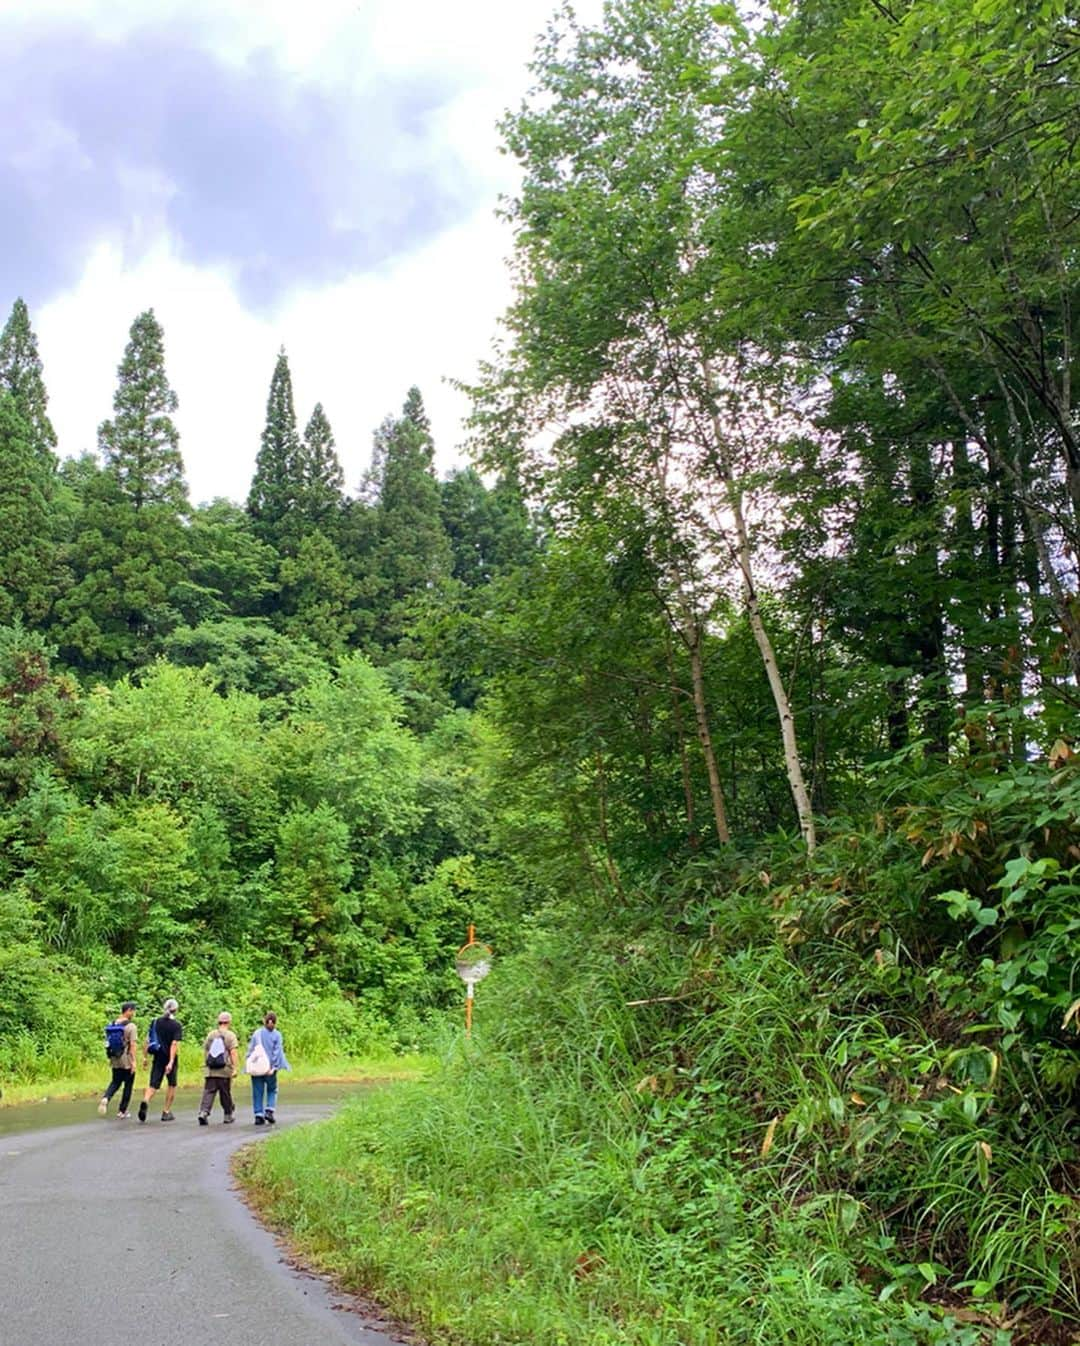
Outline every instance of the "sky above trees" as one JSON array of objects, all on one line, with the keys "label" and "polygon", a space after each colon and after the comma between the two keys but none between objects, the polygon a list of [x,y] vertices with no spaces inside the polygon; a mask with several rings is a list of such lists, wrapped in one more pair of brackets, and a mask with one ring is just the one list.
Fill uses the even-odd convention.
[{"label": "sky above trees", "polygon": [[[300,405],[322,401],[334,425],[348,486],[356,485],[370,458],[371,432],[414,383],[423,387],[442,466],[453,460],[464,400],[442,380],[469,376],[486,352],[509,293],[504,262],[510,237],[494,216],[499,194],[514,187],[513,166],[499,152],[495,120],[525,94],[532,41],[551,15],[553,0],[474,0],[460,8],[423,0],[406,8],[387,0],[323,0],[307,8],[271,0],[143,4],[130,0],[7,0],[0,13],[0,184],[8,207],[0,221],[0,307],[25,296],[38,334],[62,455],[93,447],[132,317],[152,305],[164,327],[169,375],[181,401],[177,418],[194,499],[245,495],[264,414],[265,389],[280,345],[288,348]],[[579,12],[599,11],[599,0],[584,0]]]}]

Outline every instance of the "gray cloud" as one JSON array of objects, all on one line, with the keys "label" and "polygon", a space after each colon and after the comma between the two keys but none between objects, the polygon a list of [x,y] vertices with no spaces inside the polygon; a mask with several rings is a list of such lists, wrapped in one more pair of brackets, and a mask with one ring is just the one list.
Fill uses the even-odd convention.
[{"label": "gray cloud", "polygon": [[137,255],[167,230],[185,260],[229,266],[245,301],[268,308],[292,286],[328,283],[415,247],[469,212],[469,180],[464,164],[450,173],[430,132],[440,110],[457,90],[448,78],[440,85],[383,78],[348,91],[302,83],[264,56],[241,68],[220,61],[175,29],[147,28],[116,44],[69,26],[16,35],[0,20],[0,307],[17,292],[38,303],[76,279],[92,246],[107,237]]}]

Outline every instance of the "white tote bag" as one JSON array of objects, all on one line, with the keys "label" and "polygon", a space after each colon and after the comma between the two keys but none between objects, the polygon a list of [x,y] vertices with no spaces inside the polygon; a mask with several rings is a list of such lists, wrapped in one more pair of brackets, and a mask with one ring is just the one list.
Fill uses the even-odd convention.
[{"label": "white tote bag", "polygon": [[270,1060],[260,1035],[255,1041],[248,1053],[245,1062],[245,1073],[251,1076],[264,1076],[272,1073]]}]

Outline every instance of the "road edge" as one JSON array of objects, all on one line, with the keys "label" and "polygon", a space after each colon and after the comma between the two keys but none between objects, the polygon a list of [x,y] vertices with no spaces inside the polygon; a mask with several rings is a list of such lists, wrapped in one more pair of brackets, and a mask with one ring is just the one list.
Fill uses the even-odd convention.
[{"label": "road edge", "polygon": [[340,1302],[336,1308],[357,1315],[365,1329],[381,1333],[404,1346],[431,1346],[417,1328],[392,1314],[369,1293],[345,1286],[333,1270],[321,1265],[316,1254],[300,1246],[290,1230],[273,1216],[271,1197],[255,1178],[251,1161],[257,1149],[265,1140],[249,1140],[230,1153],[228,1163],[232,1191],[238,1201],[245,1206],[257,1223],[275,1240],[284,1262],[292,1271],[320,1282],[329,1287]]}]

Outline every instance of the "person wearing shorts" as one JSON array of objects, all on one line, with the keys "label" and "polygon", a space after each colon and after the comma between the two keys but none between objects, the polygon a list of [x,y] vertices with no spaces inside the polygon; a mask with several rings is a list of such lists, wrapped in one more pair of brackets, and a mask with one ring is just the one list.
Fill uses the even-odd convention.
[{"label": "person wearing shorts", "polygon": [[[164,1002],[162,1015],[153,1022],[147,1037],[147,1049],[144,1055],[144,1065],[150,1061],[150,1072],[149,1081],[138,1109],[138,1119],[141,1124],[146,1121],[149,1102],[162,1083],[166,1083],[165,1106],[160,1118],[164,1123],[175,1120],[172,1108],[177,1085],[178,1071],[178,1046],[183,1037],[182,1025],[176,1017],[178,1002],[171,998]],[[149,1051],[149,1037],[157,1035],[158,1050],[151,1055]]]}]

